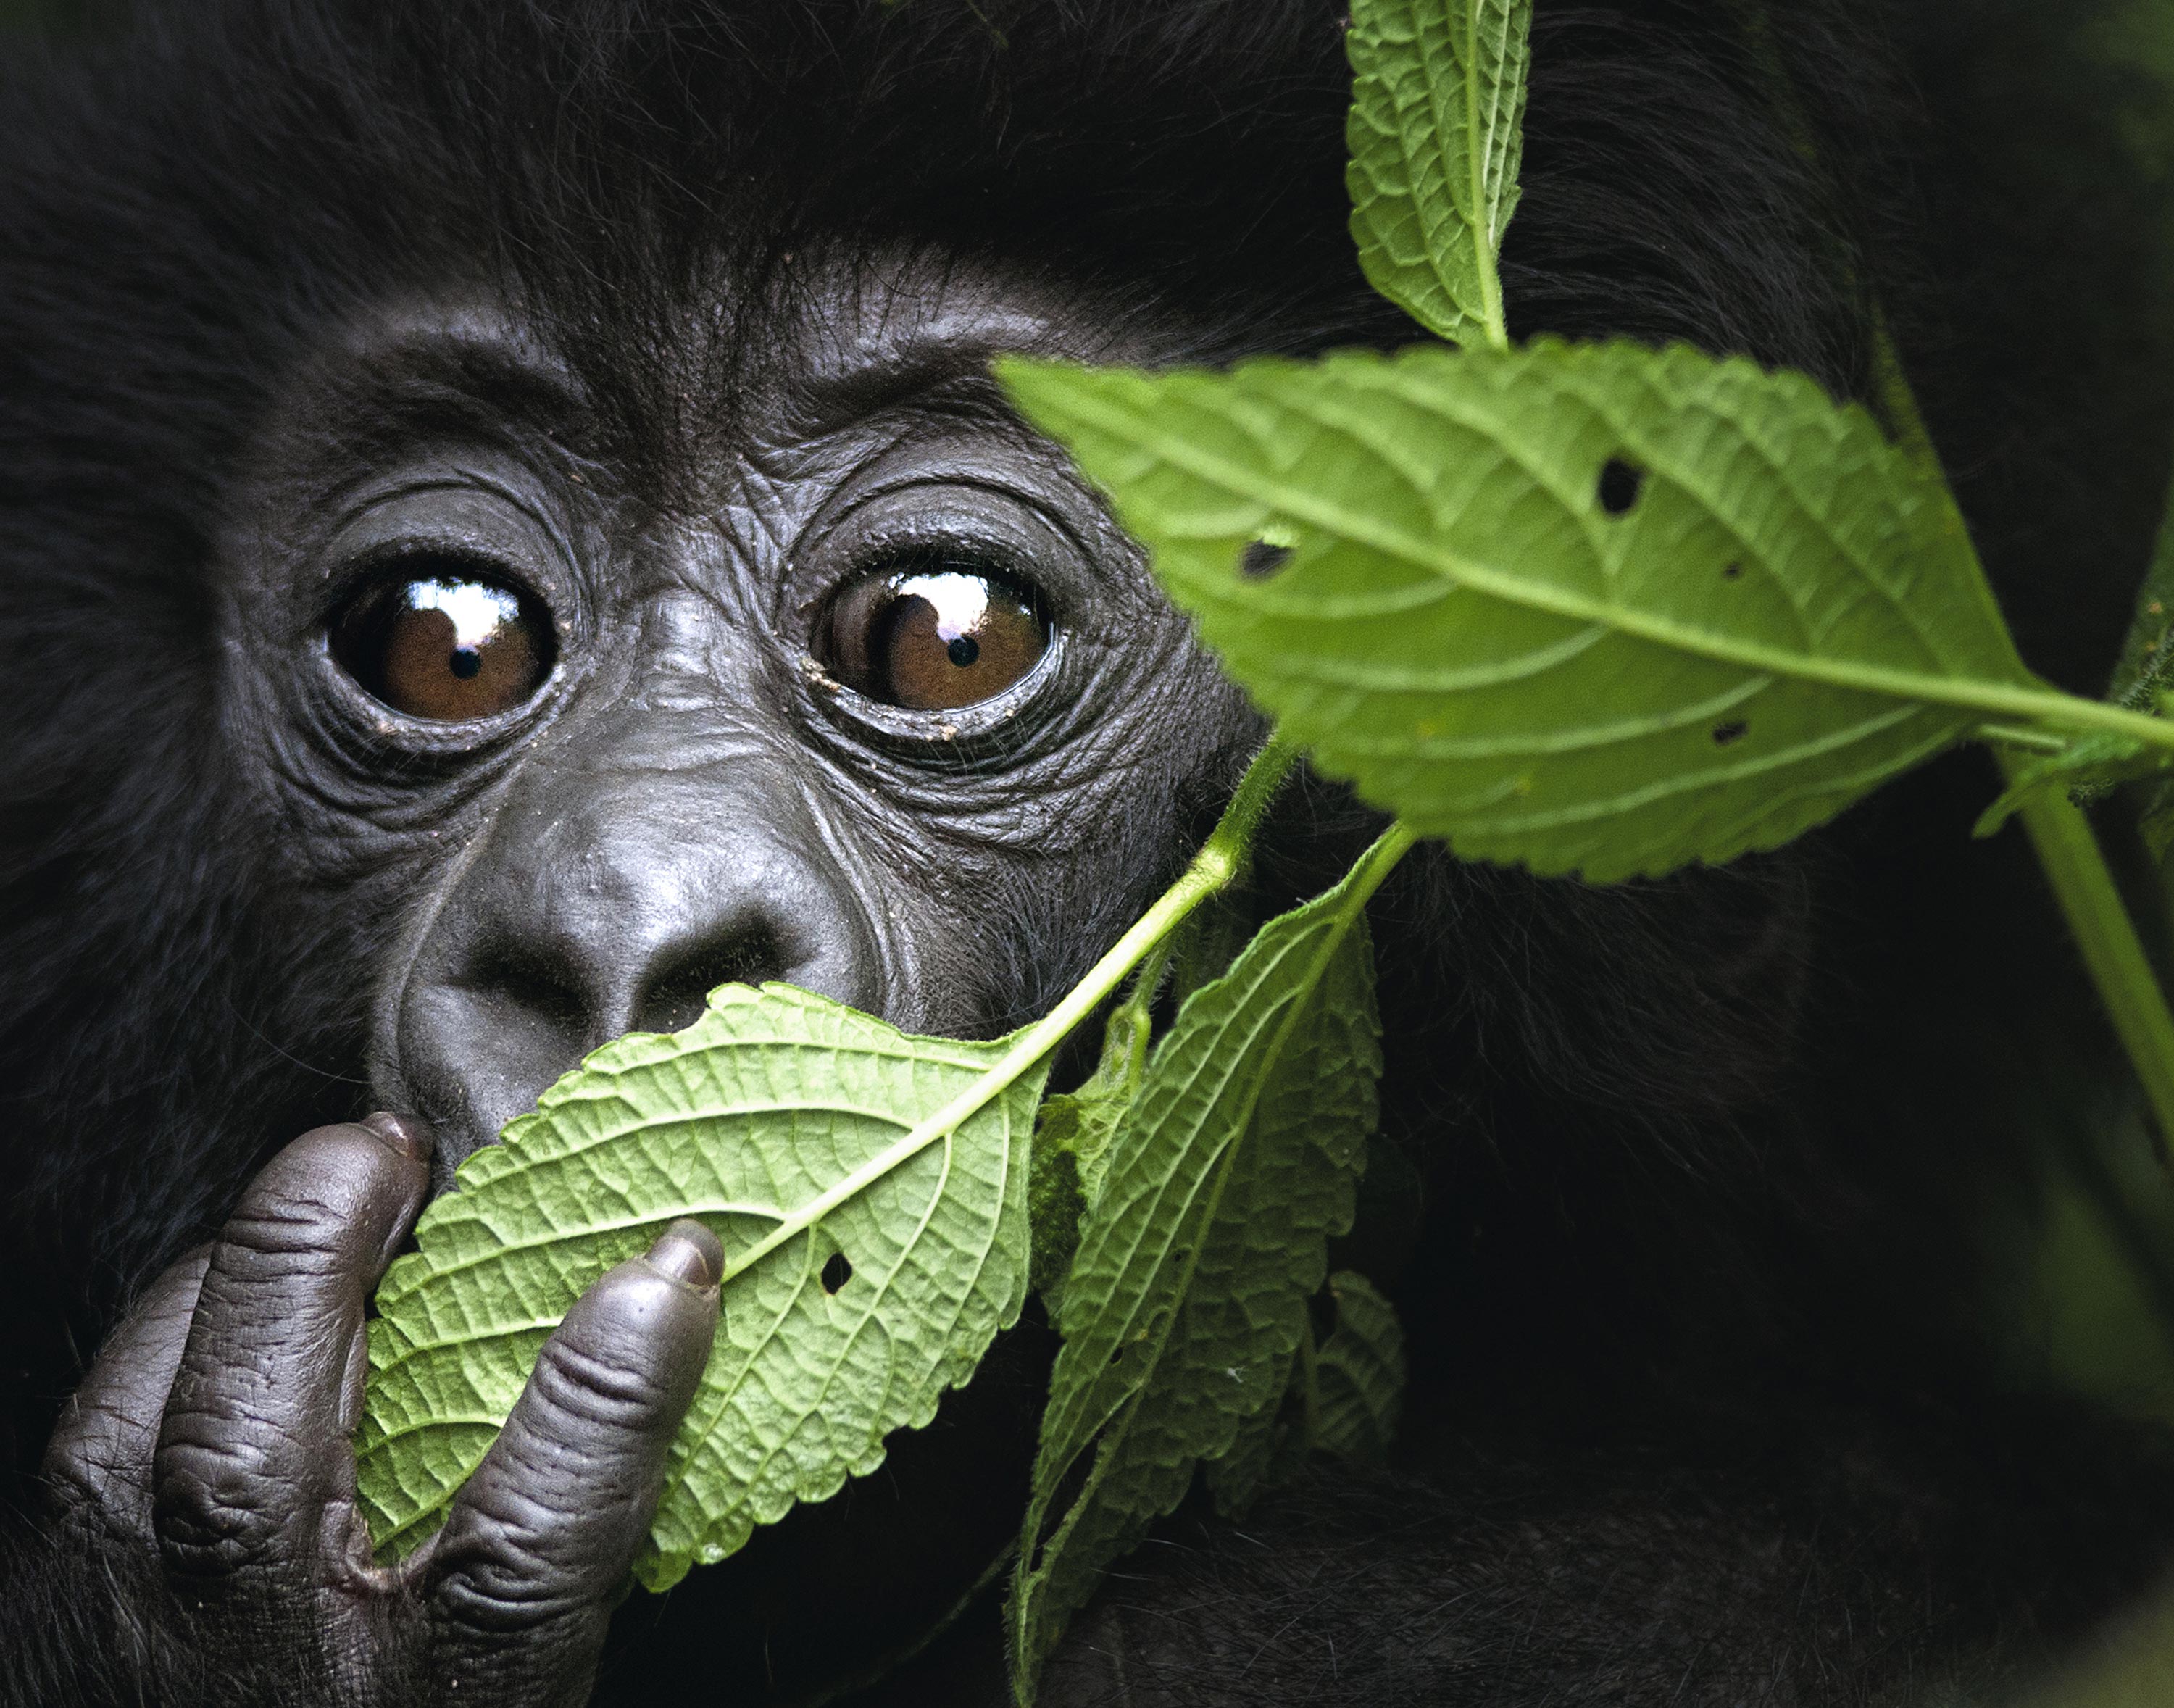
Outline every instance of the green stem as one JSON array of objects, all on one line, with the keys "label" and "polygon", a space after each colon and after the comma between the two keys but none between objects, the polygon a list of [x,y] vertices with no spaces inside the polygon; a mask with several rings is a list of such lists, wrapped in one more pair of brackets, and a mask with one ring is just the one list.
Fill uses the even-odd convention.
[{"label": "green stem", "polygon": [[1318,1378],[1318,1354],[1310,1316],[1305,1321],[1297,1354],[1303,1424],[1308,1451],[1320,1446],[1322,1436]]},{"label": "green stem", "polygon": [[[2174,1143],[2174,1018],[2087,817],[2062,788],[2039,790],[2022,804],[2019,813],[2165,1139]],[[1884,316],[1878,322],[1875,365],[1882,397],[1907,455],[1933,478],[1960,522],[1960,511]],[[2132,722],[2124,732],[2150,740],[2142,726],[2157,725],[2160,732],[2174,732],[2174,722],[2111,706]],[[2011,785],[2026,762],[2020,754],[1996,746],[1993,751]]]},{"label": "green stem", "polygon": [[1966,698],[1958,695],[1950,702],[2032,716],[2052,727],[2085,732],[2103,732],[2130,737],[2147,746],[2174,749],[2174,722],[2098,700],[2064,694],[2054,689],[2009,692],[1993,689],[1988,684],[1986,690]]},{"label": "green stem", "polygon": [[1873,310],[1874,335],[1874,378],[1879,399],[1901,450],[1923,471],[1938,478],[1941,489],[1954,498],[1942,462],[1905,370],[1882,308],[1875,304]]},{"label": "green stem", "polygon": [[1112,1064],[1112,1051],[1121,1041],[1124,1052],[1119,1066],[1124,1087],[1135,1090],[1143,1078],[1152,1038],[1152,1007],[1173,960],[1177,932],[1172,932],[1159,943],[1142,964],[1124,1000],[1113,1013],[1106,1028],[1103,1055],[1096,1073],[1106,1073]]},{"label": "green stem", "polygon": [[[2020,816],[2114,1025],[2141,1083],[2161,1133],[2174,1138],[2174,1019],[2086,817],[2063,791],[2041,791],[2021,807]],[[2003,764],[2013,779],[2018,763],[2003,754]]]},{"label": "green stem", "polygon": [[1219,823],[1185,873],[1046,1015],[1017,1034],[1003,1056],[975,1084],[854,1171],[795,1208],[754,1244],[735,1254],[720,1281],[727,1284],[782,1245],[963,1124],[1057,1048],[1202,902],[1230,885],[1246,871],[1257,826],[1303,749],[1279,734],[1256,756]]}]

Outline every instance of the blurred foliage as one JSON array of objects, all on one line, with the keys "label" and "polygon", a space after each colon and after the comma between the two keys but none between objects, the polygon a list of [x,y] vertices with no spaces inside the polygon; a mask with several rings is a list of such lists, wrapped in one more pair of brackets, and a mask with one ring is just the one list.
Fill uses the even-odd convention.
[{"label": "blurred foliage", "polygon": [[0,0],[0,31],[58,34],[80,24],[84,8],[78,0]]},{"label": "blurred foliage", "polygon": [[2057,1116],[2049,1107],[2036,1192],[2025,1203],[2004,1202],[1987,1214],[1987,1319],[2003,1369],[2020,1386],[2062,1388],[2126,1416],[2174,1417],[2174,1193],[2139,1111],[2132,1107],[2077,1113],[2074,1105]]},{"label": "blurred foliage", "polygon": [[[2039,1087],[2038,1190],[2030,1203],[2003,1202],[1987,1218],[1987,1325],[2009,1378],[2025,1386],[2057,1386],[2127,1416],[2174,1419],[2174,1201],[2164,1136],[2150,1132],[2139,1109],[2111,1083]],[[2071,8],[1997,3],[1987,8],[2004,95],[2045,94],[2046,128],[2022,145],[2030,157],[2011,185],[2020,200],[2056,194],[2036,203],[2053,241],[2073,241],[2069,209],[2096,207],[2113,239],[2073,263],[2089,269],[2117,255],[2126,284],[2115,292],[2119,310],[2094,343],[2131,358],[2125,381],[2103,368],[2095,378],[2115,382],[2106,407],[2133,424],[2150,418],[2169,383],[2169,349],[2174,349],[2174,0],[2081,0]],[[2099,1635],[2071,1664],[2018,1700],[2021,1708],[2157,1708],[2174,1700],[2174,1586],[2124,1623]],[[2156,949],[2163,978],[2174,969],[2174,863],[2148,871],[2139,847],[2128,888],[2140,922],[2162,925]],[[2114,803],[2099,815],[2111,844],[2125,838],[2124,803]],[[2096,292],[2070,300],[2071,327],[2104,312]],[[2163,417],[2155,436],[2162,494],[2166,465]],[[1990,136],[1999,122],[1989,106],[1983,120]],[[2050,340],[2066,356],[2073,340]]]},{"label": "blurred foliage", "polygon": [[2117,82],[2112,124],[2140,166],[2162,184],[2174,181],[2174,8],[2165,0],[2119,0],[2088,21],[2080,44],[2086,63],[2112,73]]},{"label": "blurred foliage", "polygon": [[[2014,1224],[1993,1228],[1994,1326],[2014,1375],[2062,1386],[2127,1413],[2174,1417],[2174,1207],[2163,1140],[2148,1131],[2140,1111],[2079,1084],[2046,1111],[2036,1227],[2019,1247]],[[2052,12],[2068,20],[2074,51],[2036,64],[2056,114],[2090,115],[2076,130],[2106,139],[2128,177],[2110,189],[2103,176],[2079,193],[2103,201],[2111,194],[2125,214],[2134,294],[2125,298],[2130,338],[2160,359],[2148,383],[2163,388],[2169,337],[2174,333],[2174,4],[2168,0],[2106,0]],[[2140,871],[2133,897],[2144,920],[2174,917],[2174,873],[2162,871],[2155,885]],[[2048,150],[2042,171],[2104,175],[2106,153],[2086,146],[2072,159]],[[2162,975],[2174,969],[2174,930],[2159,938]],[[2117,807],[2101,828],[2116,840],[2128,830]],[[2043,46],[2040,30],[2027,30],[2031,46]]]}]

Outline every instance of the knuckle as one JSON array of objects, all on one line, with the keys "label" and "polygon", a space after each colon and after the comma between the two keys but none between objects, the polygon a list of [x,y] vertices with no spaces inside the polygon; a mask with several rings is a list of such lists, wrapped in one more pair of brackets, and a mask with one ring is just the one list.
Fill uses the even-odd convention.
[{"label": "knuckle", "polygon": [[565,1467],[542,1459],[524,1457],[510,1477],[497,1479],[459,1513],[440,1555],[431,1587],[441,1612],[462,1628],[489,1635],[528,1631],[567,1617],[595,1602],[594,1573],[584,1570],[602,1544],[588,1527],[572,1522],[571,1514],[594,1494],[592,1489],[567,1487]]},{"label": "knuckle", "polygon": [[584,1424],[614,1430],[638,1429],[668,1403],[668,1393],[636,1324],[591,1319],[569,1332],[565,1328],[546,1343],[533,1376],[539,1397],[554,1410]]},{"label": "knuckle", "polygon": [[378,1191],[399,1166],[397,1159],[365,1128],[346,1126],[317,1128],[289,1143],[258,1176],[220,1235],[227,1247],[268,1257],[306,1257],[338,1242],[341,1235],[370,1206]]},{"label": "knuckle", "polygon": [[495,1551],[449,1565],[435,1591],[441,1614],[464,1629],[487,1635],[514,1637],[563,1620],[583,1610],[587,1599],[573,1592],[570,1581],[546,1559],[529,1555],[519,1540],[509,1535],[498,1539]]},{"label": "knuckle", "polygon": [[56,1435],[49,1445],[41,1469],[49,1500],[63,1511],[91,1511],[116,1518],[132,1497],[138,1501],[149,1494],[149,1470],[141,1456],[128,1453],[111,1431],[83,1429]]},{"label": "knuckle", "polygon": [[230,1273],[240,1269],[253,1278],[321,1279],[341,1266],[343,1237],[349,1219],[342,1206],[320,1199],[291,1198],[271,1203],[253,1203],[239,1209],[222,1230],[220,1262],[222,1270]]},{"label": "knuckle", "polygon": [[273,1457],[261,1440],[244,1432],[184,1429],[160,1448],[154,1497],[154,1520],[162,1552],[170,1569],[181,1576],[200,1578],[225,1576],[274,1552],[291,1522],[297,1492],[283,1488],[273,1469]]}]

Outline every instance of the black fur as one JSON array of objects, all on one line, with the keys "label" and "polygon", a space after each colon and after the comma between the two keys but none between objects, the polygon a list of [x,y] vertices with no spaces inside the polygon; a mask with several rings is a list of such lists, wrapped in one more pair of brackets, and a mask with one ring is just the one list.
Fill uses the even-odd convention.
[{"label": "black fur", "polygon": [[[585,378],[620,482],[658,503],[780,316],[812,313],[810,258],[985,268],[1202,361],[1410,337],[1357,274],[1345,230],[1338,8],[1314,0],[554,0],[224,1],[150,10],[121,41],[20,65],[0,100],[0,1376],[18,1533],[0,1559],[8,1701],[134,1701],[105,1573],[41,1532],[32,1475],[58,1402],[133,1289],[216,1225],[250,1171],[298,1130],[365,1109],[365,1008],[384,932],[295,852],[239,771],[219,542],[250,522],[239,471],[328,341],[357,317],[450,292],[512,302]],[[2000,1151],[1973,1100],[1973,1023],[1897,1035],[1952,1000],[1937,963],[1968,954],[1955,893],[2014,898],[2045,946],[2052,927],[1999,855],[1966,850],[1960,805],[1984,780],[1951,765],[1913,796],[1782,856],[1607,892],[1424,860],[1382,902],[1392,1138],[1424,1167],[1430,1212],[1393,1276],[1418,1371],[1404,1461],[1393,1478],[1295,1489],[1236,1530],[1188,1517],[1117,1580],[1052,1678],[1063,1701],[1855,1702],[2042,1659],[2156,1570],[2174,1509],[2156,1446],[1992,1394],[1967,1327],[1968,1159]],[[1617,0],[1539,8],[1524,199],[1505,262],[1514,330],[1687,340],[1810,370],[1840,396],[1868,395],[1875,284],[1907,329],[1941,330],[1933,413],[1967,413],[1971,324],[1919,284],[1944,264],[1905,242],[1918,146],[1885,49],[1852,8],[1780,8],[1779,41],[1814,134],[1793,136],[1729,5]],[[1096,895],[1014,897],[1009,1007],[1032,1008],[1123,926]],[[652,1666],[765,1668],[785,1694],[812,1684],[822,1656],[714,1650],[632,1605],[603,1690],[652,1694]],[[1357,828],[1349,803],[1318,790],[1289,803],[1263,883],[1272,896],[1318,884]],[[879,1699],[967,1700],[995,1689],[986,1604]],[[184,1702],[246,1687],[173,1672],[143,1698]],[[1127,849],[1127,883],[1182,851]],[[690,348],[694,305],[733,306]],[[1966,959],[1989,1005],[2021,998]],[[2063,1001],[2089,1003],[2052,948]]]}]

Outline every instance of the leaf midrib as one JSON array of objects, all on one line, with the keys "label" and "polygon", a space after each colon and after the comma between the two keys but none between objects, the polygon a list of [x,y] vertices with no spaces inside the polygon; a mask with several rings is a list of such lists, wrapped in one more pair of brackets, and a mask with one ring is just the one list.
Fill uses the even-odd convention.
[{"label": "leaf midrib", "polygon": [[1324,937],[1301,985],[1279,1017],[1245,1099],[1241,1116],[1234,1125],[1235,1137],[1216,1163],[1214,1181],[1203,1207],[1187,1219],[1202,1232],[1182,1257],[1172,1305],[1153,1337],[1144,1377],[1067,1458],[1064,1471],[1100,1436],[1101,1444],[1078,1494],[1044,1548],[1045,1565],[1029,1581],[1028,1594],[1038,1603],[1061,1554],[1062,1545],[1089,1509],[1115,1460],[1114,1448],[1129,1432],[1167,1352],[1171,1336],[1183,1311],[1211,1228],[1237,1159],[1251,1139],[1258,1103],[1300,1014],[1308,1007],[1332,959],[1371,892],[1355,887],[1344,905],[1324,921]]},{"label": "leaf midrib", "polygon": [[[2042,687],[2007,684],[1972,677],[1942,677],[1794,652],[1722,635],[1607,601],[1533,583],[1485,566],[1258,470],[1246,468],[1153,427],[1127,407],[1081,390],[1067,397],[1060,407],[1115,438],[1140,445],[1165,462],[1230,494],[1509,604],[1584,622],[1599,623],[1653,644],[1733,666],[1890,698],[2042,720],[2052,724],[2112,728],[2163,746],[2174,746],[2174,725],[2149,730],[2152,719]],[[1280,408],[1301,413],[1283,400],[1269,400]]]}]

